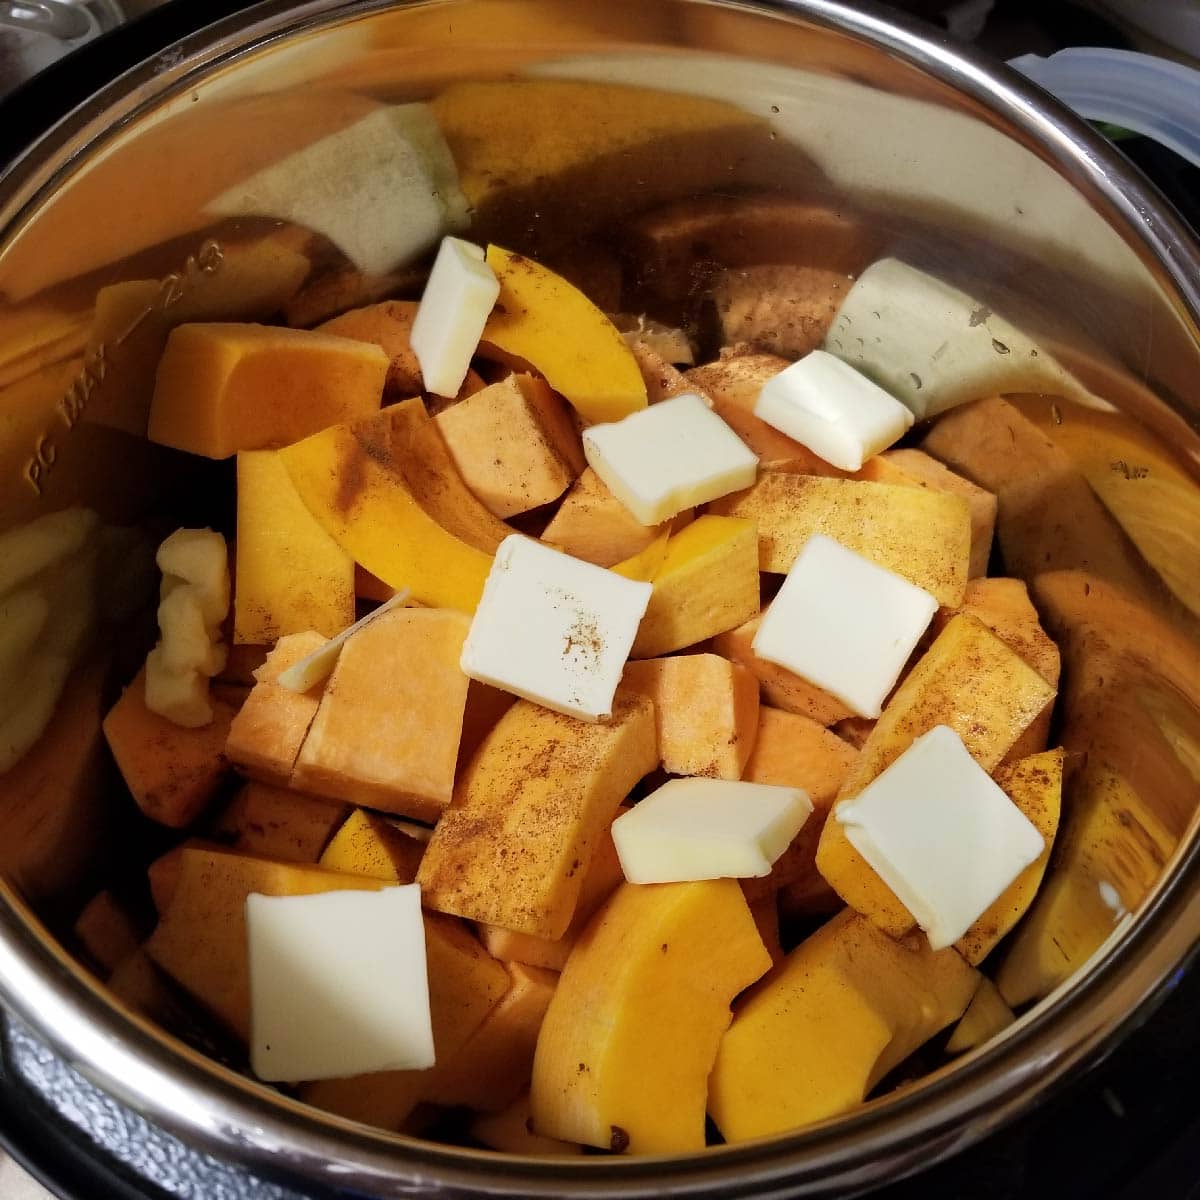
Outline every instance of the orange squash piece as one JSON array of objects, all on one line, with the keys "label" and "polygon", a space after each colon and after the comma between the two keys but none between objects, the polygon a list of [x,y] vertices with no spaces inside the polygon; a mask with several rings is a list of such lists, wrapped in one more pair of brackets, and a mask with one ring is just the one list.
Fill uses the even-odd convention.
[{"label": "orange squash piece", "polygon": [[346,874],[362,875],[398,884],[413,883],[424,848],[424,842],[408,834],[386,819],[357,808],[342,825],[321,855],[319,866]]},{"label": "orange squash piece", "polygon": [[376,890],[383,883],[360,876],[348,876],[305,865],[285,863],[220,851],[189,848],[180,852],[178,878],[170,900],[145,948],[152,959],[235,1033],[247,1040],[250,1022],[249,971],[244,909],[247,896],[252,893],[274,896],[308,895],[337,890]]},{"label": "orange squash piece", "polygon": [[348,805],[253,781],[243,785],[213,825],[213,837],[223,841],[227,839],[232,850],[279,860],[306,863],[317,862],[330,837],[346,817]]},{"label": "orange squash piece", "polygon": [[650,546],[666,526],[645,526],[640,524],[589,466],[580,474],[542,534],[542,540],[573,556],[607,568],[632,557]]},{"label": "orange squash piece", "polygon": [[140,810],[149,818],[172,828],[183,828],[191,824],[209,803],[229,770],[223,751],[234,716],[233,707],[213,696],[213,721],[199,728],[184,728],[149,710],[145,703],[145,670],[144,666],[105,718],[102,729],[124,780]]},{"label": "orange squash piece", "polygon": [[559,978],[558,973],[517,963],[507,965],[511,981],[508,990],[458,1051],[434,1067],[422,1098],[438,1104],[467,1107],[479,1112],[499,1112],[513,1102],[528,1086],[539,1032]]},{"label": "orange squash piece", "polygon": [[379,347],[327,334],[250,324],[197,323],[180,325],[171,332],[158,368],[147,433],[151,441],[215,459],[227,458],[239,451],[277,447],[296,442],[330,425],[370,415],[380,405],[389,359]]},{"label": "orange squash piece", "polygon": [[291,775],[295,788],[427,821],[435,820],[451,799],[468,683],[458,664],[470,621],[461,613],[440,609],[396,609],[371,622],[345,643]]},{"label": "orange squash piece", "polygon": [[[458,921],[428,912],[424,917],[431,1023],[437,1063],[450,1063],[508,990],[511,977],[505,967],[488,956],[471,933]],[[308,1083],[301,1088],[301,1098],[312,1105],[354,1120],[392,1130],[400,1128],[424,1098],[437,1066],[431,1070],[390,1071]]]},{"label": "orange squash piece", "polygon": [[316,632],[287,635],[280,640],[263,665],[254,672],[256,683],[232,722],[225,747],[225,754],[244,774],[265,783],[287,788],[303,742],[318,711],[324,683],[305,693],[296,693],[276,683],[280,674],[323,645],[326,639]]},{"label": "orange squash piece", "polygon": [[754,747],[759,723],[759,692],[757,680],[747,669],[713,654],[694,654],[630,662],[624,671],[621,686],[647,697],[654,705],[661,767],[670,774],[739,780]]},{"label": "orange squash piece", "polygon": [[416,301],[386,300],[379,303],[352,309],[316,326],[319,332],[378,345],[389,357],[386,385],[387,390],[397,396],[411,397],[420,395],[424,390],[420,364],[411,346],[411,328],[419,305]]},{"label": "orange squash piece", "polygon": [[101,891],[86,905],[75,922],[72,931],[93,962],[107,975],[117,968],[125,959],[139,948],[141,939],[133,919],[109,891]]},{"label": "orange squash piece", "polygon": [[562,715],[523,700],[513,705],[492,730],[459,779],[451,806],[442,813],[417,874],[426,907],[542,937],[560,938],[568,928],[577,905],[583,878],[601,837],[634,784],[657,764],[657,748],[652,704],[642,697],[617,691],[611,721],[598,725]]},{"label": "orange squash piece", "polygon": [[720,1041],[731,1020],[730,1006],[735,996],[767,972],[771,964],[737,880],[723,879],[642,886],[625,883],[588,927],[568,962],[544,1020],[535,1056],[530,1096],[535,1133],[605,1149],[643,1153],[695,1152],[704,1149],[707,1082]]}]

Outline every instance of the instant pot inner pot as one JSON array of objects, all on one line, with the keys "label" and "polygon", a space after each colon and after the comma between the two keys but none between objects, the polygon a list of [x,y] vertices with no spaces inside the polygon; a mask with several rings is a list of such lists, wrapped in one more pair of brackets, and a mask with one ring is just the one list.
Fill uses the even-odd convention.
[{"label": "instant pot inner pot", "polygon": [[[12,744],[0,783],[0,871],[40,920],[34,939],[58,941],[101,980],[120,974],[116,1003],[236,1070],[248,1070],[244,1046],[136,949],[156,920],[149,866],[188,837],[254,849],[230,813],[241,779],[224,774],[201,815],[176,829],[142,815],[106,748],[100,725],[155,639],[153,547],[179,525],[236,533],[234,464],[171,451],[145,437],[156,367],[171,329],[188,322],[249,321],[306,328],[383,299],[418,300],[439,238],[449,232],[533,258],[581,288],[605,311],[683,331],[699,364],[732,342],[792,358],[822,343],[926,404],[1003,395],[908,436],[999,499],[989,574],[1021,578],[1063,658],[1049,744],[1066,750],[1062,818],[1047,876],[1029,914],[983,965],[1021,1017],[1004,1038],[1055,1018],[1045,998],[1133,940],[1150,902],[1196,881],[1181,874],[1200,794],[1199,499],[1196,490],[1200,365],[1195,323],[1136,179],[1108,180],[1067,142],[1075,127],[1032,110],[941,48],[825,5],[799,6],[796,15],[707,3],[503,3],[414,4],[387,11],[253,11],[124,80],[49,135],[0,180],[0,509],[11,561],[0,561],[0,604],[11,604],[20,537],[49,514],[96,513],[74,552],[36,579],[47,631],[22,643],[10,608],[0,629],[0,729]],[[873,328],[840,324],[806,293],[836,275],[848,286],[881,260],[927,290],[885,295]],[[934,1072],[944,1090],[978,1053],[951,1065],[941,1039],[887,1076],[877,1096]],[[406,1132],[474,1145],[460,1113],[421,1106]],[[218,683],[235,706],[253,684],[254,648],[235,647]],[[800,907],[784,917],[785,948],[826,919]],[[999,370],[961,349],[985,327]],[[169,1058],[192,1084],[209,1088],[204,1065]],[[132,941],[107,941],[112,906]],[[834,1124],[802,1146],[817,1155]],[[1073,1044],[1062,1011],[1058,1048]],[[1152,990],[1152,971],[1125,998]],[[864,1118],[887,1122],[886,1100]],[[903,369],[877,358],[889,344]],[[537,534],[537,514],[513,526]]]}]

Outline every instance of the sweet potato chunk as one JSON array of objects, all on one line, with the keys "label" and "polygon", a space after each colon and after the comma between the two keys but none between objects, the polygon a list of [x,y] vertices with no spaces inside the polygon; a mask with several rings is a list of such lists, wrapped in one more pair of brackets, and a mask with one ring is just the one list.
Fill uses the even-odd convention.
[{"label": "sweet potato chunk", "polygon": [[500,720],[459,779],[451,806],[442,813],[421,864],[418,878],[426,907],[549,938],[560,938],[571,922],[585,874],[601,836],[634,783],[657,765],[657,752],[653,708],[643,697],[617,692],[611,721],[597,725],[559,714],[520,700]]},{"label": "sweet potato chunk", "polygon": [[921,489],[782,472],[767,472],[750,488],[715,502],[711,510],[757,521],[761,570],[786,574],[808,537],[821,532],[933,594],[940,603],[953,606],[961,602],[967,578],[971,533],[968,505],[961,497]]},{"label": "sweet potato chunk", "polygon": [[711,639],[714,652],[748,668],[759,682],[763,700],[773,707],[809,718],[822,726],[828,726],[850,716],[849,710],[837,699],[787,669],[759,658],[753,651],[753,642],[762,621],[760,615]]},{"label": "sweet potato chunk", "polygon": [[969,578],[986,577],[993,539],[997,509],[997,500],[994,494],[950,470],[943,464],[923,451],[909,448],[886,450],[867,462],[857,476],[864,480],[884,483],[909,484],[960,496],[967,501],[970,513],[971,543]]},{"label": "sweet potato chunk", "polygon": [[710,1112],[727,1141],[739,1141],[786,1131],[847,1111],[861,1102],[878,1082],[927,1040],[962,1015],[978,985],[979,976],[952,948],[933,953],[922,936],[898,943],[849,910],[844,910],[789,954],[739,1010],[721,1044],[710,1082]]},{"label": "sweet potato chunk", "polygon": [[209,803],[229,769],[223,751],[235,713],[231,706],[213,697],[213,722],[198,728],[184,728],[150,711],[145,704],[145,668],[141,670],[103,721],[104,734],[128,789],[145,816],[176,829],[190,825]]},{"label": "sweet potato chunk", "polygon": [[583,471],[564,499],[557,512],[543,532],[542,540],[573,556],[604,567],[610,567],[640,552],[653,542],[664,526],[650,527],[641,525],[589,467]]},{"label": "sweet potato chunk", "polygon": [[[909,748],[913,741],[937,725],[946,725],[958,733],[970,753],[985,771],[993,771],[1027,727],[1054,698],[1054,688],[976,618],[960,614],[949,623],[892,696],[842,784],[837,803],[854,796]],[[816,861],[821,874],[846,902],[892,936],[901,937],[914,927],[912,915],[851,845],[841,824],[832,817],[825,822]]]},{"label": "sweet potato chunk", "polygon": [[270,448],[293,443],[327,426],[371,414],[380,405],[389,359],[379,347],[326,334],[249,324],[183,324],[172,330],[158,368],[147,433],[152,441],[219,460],[242,450]]},{"label": "sweet potato chunk", "polygon": [[749,670],[711,653],[644,660],[627,664],[621,686],[645,696],[654,704],[661,767],[671,774],[739,780],[756,741],[759,715],[759,691],[757,681]]},{"label": "sweet potato chunk", "polygon": [[300,694],[280,686],[276,681],[280,674],[324,644],[325,638],[314,632],[287,635],[280,640],[263,665],[254,672],[257,682],[230,725],[224,753],[244,774],[268,784],[287,788],[300,749],[319,708],[325,685],[321,684],[308,693]]},{"label": "sweet potato chunk", "polygon": [[635,658],[657,657],[696,643],[740,625],[758,611],[759,591],[757,538],[753,521],[706,515],[701,517],[670,538],[663,563],[652,577],[653,591],[630,655]]},{"label": "sweet potato chunk", "polygon": [[145,949],[157,964],[243,1039],[248,1039],[250,1020],[249,971],[244,903],[251,892],[272,896],[307,895],[334,890],[374,890],[384,884],[361,876],[347,876],[315,867],[202,849],[186,849],[179,855],[179,873],[173,895]]},{"label": "sweet potato chunk", "polygon": [[648,340],[626,334],[626,339],[636,361],[646,387],[648,402],[652,404],[678,395],[697,391],[677,368],[657,351]]},{"label": "sweet potato chunk", "polygon": [[719,360],[685,371],[684,377],[690,386],[711,399],[714,410],[759,457],[764,469],[786,464],[790,470],[815,474],[839,475],[843,474],[803,445],[764,422],[753,411],[761,388],[769,379],[790,365],[788,360],[771,354],[754,353],[744,346],[722,349]]},{"label": "sweet potato chunk", "polygon": [[565,968],[543,1024],[534,1062],[531,1101],[535,1132],[602,1148],[639,1153],[699,1151],[703,1148],[707,1082],[720,1039],[730,1023],[732,998],[768,971],[771,962],[736,880],[723,879],[647,886],[624,884],[585,932]]},{"label": "sweet potato chunk", "polygon": [[312,516],[292,484],[282,460],[275,451],[245,451],[237,459],[237,526],[234,601],[234,642],[261,645],[274,643],[283,636],[312,630],[331,638],[354,621],[354,564],[350,557]]},{"label": "sweet potato chunk", "polygon": [[812,266],[784,265],[758,265],[723,269],[716,277],[711,288],[724,344],[745,342],[756,350],[796,359],[820,347],[852,280],[845,273]]},{"label": "sweet potato chunk", "polygon": [[577,426],[565,407],[544,382],[532,375],[515,374],[440,412],[435,419],[457,469],[473,493],[496,517],[505,518],[548,503],[560,497],[586,466]]},{"label": "sweet potato chunk", "polygon": [[363,875],[398,884],[410,884],[415,878],[425,843],[407,833],[386,819],[358,808],[346,820],[325,849],[319,860],[321,867],[347,874]]},{"label": "sweet potato chunk", "polygon": [[424,820],[434,820],[451,799],[468,682],[458,665],[470,621],[462,614],[442,609],[396,609],[374,620],[346,641],[296,762],[291,781],[298,789]]},{"label": "sweet potato chunk", "polygon": [[379,303],[352,309],[319,325],[317,331],[379,346],[389,357],[386,381],[387,390],[397,396],[410,397],[420,395],[424,390],[420,365],[411,346],[411,328],[418,306],[416,301],[386,300]]},{"label": "sweet potato chunk", "polygon": [[[494,925],[482,924],[479,928],[481,938],[489,953],[501,960],[558,971],[562,970],[578,938],[598,909],[625,879],[610,831],[598,841],[583,877],[575,910],[567,930],[561,937],[552,939],[518,932]],[[623,805],[617,815],[628,810]]]},{"label": "sweet potato chunk", "polygon": [[348,807],[344,804],[257,782],[244,785],[221,814],[213,828],[213,838],[229,841],[230,849],[286,862],[316,863],[334,831],[345,819]]},{"label": "sweet potato chunk", "polygon": [[806,881],[819,892],[827,890],[816,869],[815,860],[822,827],[844,778],[857,757],[857,751],[829,730],[804,716],[765,707],[760,710],[757,740],[742,777],[745,781],[805,789],[813,805],[813,813],[766,877],[741,881],[748,899],[754,903],[794,883]]},{"label": "sweet potato chunk", "polygon": [[[505,967],[487,955],[474,937],[460,922],[429,912],[424,917],[431,1022],[437,1063],[451,1062],[508,990],[511,977]],[[301,1087],[301,1097],[309,1104],[354,1120],[392,1130],[399,1129],[424,1097],[437,1067],[431,1071],[415,1070],[390,1071],[310,1083]]]},{"label": "sweet potato chunk", "polygon": [[506,993],[457,1052],[433,1067],[423,1098],[434,1103],[471,1108],[479,1112],[501,1112],[528,1087],[538,1035],[559,978],[555,972],[515,963],[507,965],[511,981]]}]

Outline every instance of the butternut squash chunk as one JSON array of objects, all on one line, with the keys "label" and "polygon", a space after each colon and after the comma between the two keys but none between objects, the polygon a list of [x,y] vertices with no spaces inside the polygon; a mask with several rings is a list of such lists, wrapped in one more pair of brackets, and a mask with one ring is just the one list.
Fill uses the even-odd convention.
[{"label": "butternut squash chunk", "polygon": [[144,666],[103,720],[104,735],[128,789],[142,812],[152,820],[176,829],[190,825],[210,802],[229,770],[223,751],[234,716],[234,708],[214,696],[212,700],[213,721],[199,728],[184,728],[150,711],[145,704],[145,670]]},{"label": "butternut squash chunk", "polygon": [[520,700],[499,720],[459,779],[452,804],[442,813],[423,858],[417,877],[426,907],[544,937],[559,938],[567,930],[578,901],[582,881],[600,838],[633,785],[657,764],[653,707],[645,698],[617,692],[611,721],[593,725]]},{"label": "butternut squash chunk", "polygon": [[467,1107],[479,1112],[501,1112],[528,1088],[538,1034],[560,976],[555,972],[515,963],[507,965],[510,978],[508,990],[458,1051],[434,1067],[423,1098],[438,1104]]},{"label": "butternut squash chunk", "polygon": [[361,809],[356,809],[341,826],[321,855],[319,862],[322,867],[346,874],[363,875],[397,884],[413,883],[424,848],[424,842],[412,836],[385,819]]},{"label": "butternut squash chunk", "polygon": [[997,509],[997,500],[995,495],[953,471],[924,451],[912,448],[886,450],[867,462],[856,477],[869,481],[923,487],[959,496],[966,500],[969,508],[971,528],[971,547],[968,573],[970,580],[986,576],[991,552]]},{"label": "butternut squash chunk", "polygon": [[567,963],[543,1023],[534,1062],[530,1094],[534,1129],[539,1134],[607,1149],[636,1153],[694,1152],[703,1149],[707,1082],[721,1037],[729,1025],[732,999],[770,969],[770,959],[736,880],[724,879],[644,886],[624,884],[589,926]]},{"label": "butternut squash chunk", "polygon": [[[423,506],[422,498],[400,470],[393,442],[409,443],[404,432],[416,423],[402,403],[391,406],[370,421],[332,426],[283,450],[282,457],[291,480],[311,514],[355,561],[392,589],[409,588],[415,601],[473,613],[491,564],[490,552],[449,530]],[[456,474],[449,474],[432,460],[422,459],[431,488],[441,481],[456,481],[472,507],[479,505]],[[438,444],[448,461],[448,455],[438,436]],[[479,507],[489,522],[496,520]]]},{"label": "butternut squash chunk", "polygon": [[689,646],[742,624],[759,609],[759,584],[755,527],[752,521],[709,515],[700,517],[670,538],[663,562],[652,578],[653,591],[630,655],[634,658],[653,658]]},{"label": "butternut squash chunk", "polygon": [[[437,1063],[450,1063],[504,995],[509,986],[509,975],[503,966],[488,956],[470,932],[458,922],[433,913],[424,917],[431,1021]],[[429,1071],[415,1070],[389,1071],[309,1083],[300,1087],[301,1098],[309,1104],[347,1118],[396,1131],[409,1119],[429,1088],[436,1067]]]},{"label": "butternut squash chunk", "polygon": [[832,725],[850,716],[849,710],[836,698],[787,669],[759,658],[753,651],[753,642],[761,623],[761,616],[755,616],[747,622],[715,636],[711,644],[714,652],[746,667],[758,678],[763,701],[775,708],[807,718],[823,726]]},{"label": "butternut squash chunk", "polygon": [[245,451],[237,457],[237,526],[234,601],[234,642],[245,644],[272,644],[285,635],[314,630],[329,639],[354,621],[354,564],[350,557],[311,515],[292,484],[282,460],[274,451]]},{"label": "butternut squash chunk", "polygon": [[313,866],[278,862],[220,851],[189,848],[179,854],[179,875],[170,900],[145,948],[154,962],[244,1040],[248,1040],[250,1020],[249,973],[244,901],[251,892],[274,896],[307,895],[336,890],[373,890],[385,885],[365,877],[343,875]]},{"label": "butternut squash chunk", "polygon": [[643,660],[627,664],[620,686],[645,696],[654,704],[661,768],[671,774],[739,780],[755,744],[759,718],[759,697],[757,680],[747,669],[710,653]]},{"label": "butternut squash chunk", "polygon": [[324,644],[326,639],[318,633],[308,632],[283,636],[264,662],[254,673],[256,684],[232,721],[225,746],[225,756],[243,773],[262,782],[287,788],[303,742],[318,711],[325,682],[301,695],[276,683],[279,675]]},{"label": "butternut squash chunk", "polygon": [[933,594],[941,604],[955,606],[961,602],[967,578],[971,536],[969,508],[961,497],[922,489],[782,472],[766,472],[751,488],[714,502],[712,511],[757,521],[761,570],[786,574],[808,537],[821,532]]},{"label": "butternut squash chunk", "polygon": [[956,943],[955,947],[968,963],[978,966],[1024,915],[1034,901],[1045,874],[1058,828],[1061,809],[1064,752],[1058,749],[1035,754],[998,768],[994,776],[997,783],[1040,833],[1045,841],[1045,849],[1038,859],[1023,870]]},{"label": "butternut squash chunk", "polygon": [[743,1004],[722,1041],[710,1081],[709,1111],[724,1137],[731,1142],[785,1132],[846,1111],[858,1105],[885,1076],[928,1039],[962,1015],[977,987],[979,975],[951,949],[933,953],[922,936],[898,943],[849,910],[844,910],[789,954]]},{"label": "butternut squash chunk", "polygon": [[[937,725],[947,725],[958,733],[971,754],[987,772],[993,771],[1031,722],[1053,699],[1054,689],[975,617],[960,615],[953,618],[894,693],[842,784],[837,802],[856,795],[910,746],[914,740]],[[895,938],[914,928],[911,914],[853,848],[836,818],[836,802],[830,819],[825,821],[816,861],[819,872],[848,904]]]},{"label": "butternut squash chunk", "polygon": [[345,643],[298,757],[291,780],[298,789],[427,821],[435,820],[451,799],[468,682],[458,665],[470,621],[463,614],[441,609],[395,609],[366,625]]},{"label": "butternut squash chunk", "polygon": [[561,496],[586,466],[577,426],[565,407],[543,380],[531,375],[515,374],[438,413],[435,421],[457,469],[472,492],[496,517],[505,518],[547,504]]},{"label": "butternut squash chunk", "polygon": [[947,1042],[945,1049],[948,1054],[960,1054],[982,1045],[1001,1032],[1015,1021],[1015,1016],[992,981],[981,975],[978,989]]},{"label": "butternut squash chunk", "polygon": [[527,1090],[501,1113],[479,1115],[470,1125],[470,1135],[488,1148],[500,1152],[531,1157],[577,1156],[583,1149],[576,1143],[562,1142],[533,1133],[529,1096]]},{"label": "butternut squash chunk", "polygon": [[531,259],[490,244],[486,259],[500,283],[500,295],[482,335],[479,353],[487,358],[493,347],[504,356],[529,362],[589,423],[615,421],[647,406],[646,390],[638,366],[619,331],[587,297],[565,279]]},{"label": "butternut squash chunk", "polygon": [[282,861],[316,863],[335,829],[346,819],[346,804],[256,782],[249,782],[243,786],[220,815],[213,828],[213,836],[219,839],[229,839],[230,849]]},{"label": "butternut squash chunk", "polygon": [[177,326],[171,333],[158,368],[148,427],[149,440],[217,460],[241,451],[282,446],[302,439],[330,425],[366,416],[380,406],[388,363],[386,355],[378,347],[327,334],[249,324],[197,323]]},{"label": "butternut squash chunk", "polygon": [[820,347],[853,280],[844,272],[815,266],[770,263],[722,269],[714,279],[711,289],[724,345],[745,342],[757,350],[797,359]]},{"label": "butternut squash chunk", "polygon": [[101,891],[88,902],[74,923],[73,932],[87,954],[106,977],[129,956],[138,950],[141,940],[133,918],[109,891]]}]

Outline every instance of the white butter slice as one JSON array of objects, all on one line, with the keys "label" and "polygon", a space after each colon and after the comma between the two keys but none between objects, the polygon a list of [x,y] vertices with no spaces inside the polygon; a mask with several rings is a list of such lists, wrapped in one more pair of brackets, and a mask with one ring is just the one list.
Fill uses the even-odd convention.
[{"label": "white butter slice", "polygon": [[815,350],[768,380],[761,390],[753,412],[762,420],[806,446],[823,459],[842,470],[858,471],[865,460],[892,445],[914,424],[914,417],[907,407],[845,362],[825,351]]},{"label": "white butter slice", "polygon": [[281,673],[275,681],[281,686],[296,693],[306,693],[329,676],[336,665],[342,649],[349,638],[382,615],[405,605],[410,594],[409,589],[401,589],[388,600]]},{"label": "white butter slice", "polygon": [[611,716],[613,698],[652,590],[651,584],[627,580],[613,572],[572,557],[523,536],[513,534],[499,545],[463,649],[460,666],[465,675],[565,714],[594,721]]},{"label": "white butter slice", "polygon": [[429,1068],[435,1064],[419,886],[414,884],[373,891],[336,891],[304,896],[271,897],[252,893],[246,903],[251,1003],[251,1062],[256,1075],[269,1082],[337,1078],[379,1071]]},{"label": "white butter slice", "polygon": [[867,375],[908,407],[919,420],[980,397],[1008,392],[1045,392],[1109,410],[1113,407],[1090,392],[1038,343],[981,302],[949,284],[894,258],[874,262],[851,287],[831,324],[823,348]]},{"label": "white butter slice", "polygon": [[258,215],[288,220],[324,235],[363,273],[376,276],[411,261],[433,246],[443,234],[469,225],[469,212],[451,153],[428,105],[418,103],[385,107],[267,167],[227,190],[208,206],[208,211],[219,216]]},{"label": "white butter slice", "polygon": [[763,618],[752,645],[756,656],[782,666],[837,697],[859,716],[875,718],[938,607],[933,595],[821,533],[809,537]]},{"label": "white butter slice", "polygon": [[754,783],[699,778],[671,779],[611,824],[612,836],[627,881],[642,884],[766,876],[813,812],[808,795],[802,789]]},{"label": "white butter slice", "polygon": [[420,365],[426,390],[442,397],[454,397],[460,391],[488,318],[499,294],[500,285],[481,247],[458,238],[448,237],[442,241],[413,322],[410,338],[411,345]]},{"label": "white butter slice", "polygon": [[854,798],[839,805],[834,812],[849,841],[903,903],[927,935],[934,951],[953,945],[1043,851],[1045,839],[968,752],[957,732],[939,725],[913,742],[909,749]]},{"label": "white butter slice", "polygon": [[756,478],[758,459],[732,429],[695,394],[685,393],[631,414],[620,421],[592,426],[583,433],[584,456],[600,478],[642,525],[657,525],[688,508],[750,486]]}]

